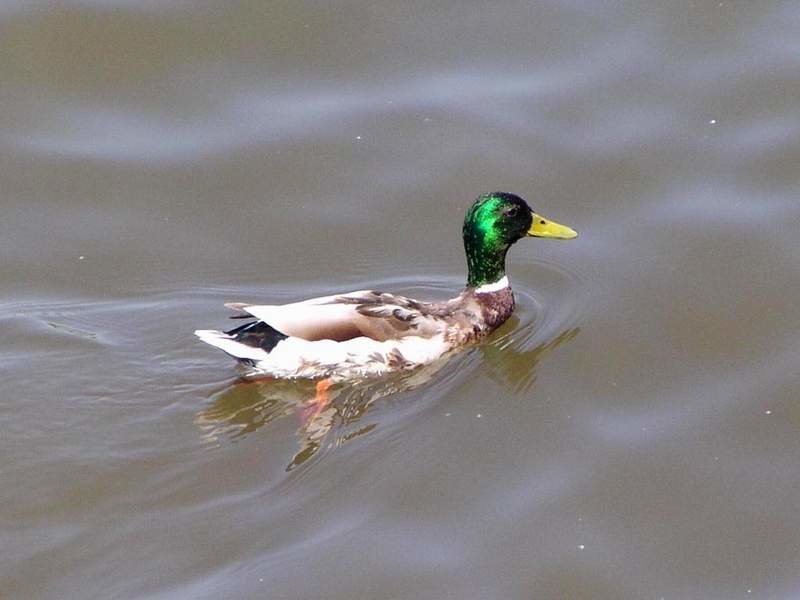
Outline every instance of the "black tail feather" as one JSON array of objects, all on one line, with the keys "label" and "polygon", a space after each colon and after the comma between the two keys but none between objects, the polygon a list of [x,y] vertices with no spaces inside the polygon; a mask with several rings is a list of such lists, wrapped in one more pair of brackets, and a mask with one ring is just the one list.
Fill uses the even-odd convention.
[{"label": "black tail feather", "polygon": [[287,338],[288,336],[278,331],[263,321],[254,321],[235,328],[225,332],[227,334],[233,336],[236,341],[249,346],[254,347],[261,348],[267,352],[269,352],[281,341]]},{"label": "black tail feather", "polygon": [[[242,332],[248,328],[259,323],[258,321],[252,321],[242,325],[230,330],[224,332],[224,333],[231,336],[235,336],[241,332]],[[239,341],[241,340],[236,340]]]}]

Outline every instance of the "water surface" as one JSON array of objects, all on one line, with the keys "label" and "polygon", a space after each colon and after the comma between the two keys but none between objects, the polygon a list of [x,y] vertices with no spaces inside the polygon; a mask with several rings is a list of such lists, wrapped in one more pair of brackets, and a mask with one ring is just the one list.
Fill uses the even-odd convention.
[{"label": "water surface", "polygon": [[[387,598],[786,599],[800,596],[800,416],[797,366],[800,362],[800,109],[799,11],[789,2],[584,3],[571,1],[528,3],[291,3],[80,0],[6,3],[0,9],[0,327],[0,458],[0,596],[16,598]],[[376,287],[433,299],[457,292],[465,278],[460,219],[476,194],[497,189],[520,193],[541,213],[580,230],[574,242],[522,241],[511,251],[508,271],[520,303],[516,315],[485,344],[412,375],[334,389],[332,407],[309,417],[305,405],[314,388],[300,384],[242,384],[226,356],[194,340],[193,329],[226,326],[225,301],[286,302],[337,291]]]}]

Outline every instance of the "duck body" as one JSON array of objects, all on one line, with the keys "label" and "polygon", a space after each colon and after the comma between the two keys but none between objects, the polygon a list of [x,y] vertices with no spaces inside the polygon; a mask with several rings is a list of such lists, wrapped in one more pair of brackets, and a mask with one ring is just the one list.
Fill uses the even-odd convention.
[{"label": "duck body", "polygon": [[201,330],[195,332],[200,339],[223,350],[238,360],[243,374],[250,377],[301,378],[342,380],[378,376],[431,363],[450,351],[482,339],[508,318],[514,310],[513,293],[505,280],[504,285],[483,291],[468,287],[455,298],[442,302],[423,302],[384,292],[365,290],[317,298],[285,305],[254,305],[232,304],[228,306],[258,320],[226,332]]},{"label": "duck body", "polygon": [[515,195],[497,192],[479,197],[468,212],[464,225],[464,240],[470,274],[467,285],[457,297],[441,302],[426,302],[379,291],[364,290],[316,298],[284,305],[226,304],[240,314],[231,318],[251,318],[256,319],[228,331],[198,330],[194,333],[203,341],[222,350],[237,360],[243,377],[324,379],[339,381],[379,376],[428,364],[457,349],[481,340],[507,320],[514,310],[514,296],[505,273],[505,252],[517,239],[541,231],[540,237],[575,237],[575,231],[544,219],[532,212],[525,201]]}]

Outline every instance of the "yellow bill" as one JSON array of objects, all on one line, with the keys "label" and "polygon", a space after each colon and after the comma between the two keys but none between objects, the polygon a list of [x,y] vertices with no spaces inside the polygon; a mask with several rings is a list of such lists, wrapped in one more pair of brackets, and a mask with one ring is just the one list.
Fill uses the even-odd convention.
[{"label": "yellow bill", "polygon": [[546,219],[532,211],[532,224],[527,233],[528,236],[558,239],[572,239],[577,237],[577,232],[571,228]]}]

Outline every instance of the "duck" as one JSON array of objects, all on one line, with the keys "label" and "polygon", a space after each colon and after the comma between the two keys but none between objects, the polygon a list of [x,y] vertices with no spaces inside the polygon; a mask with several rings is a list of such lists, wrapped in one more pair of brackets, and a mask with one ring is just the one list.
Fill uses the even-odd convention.
[{"label": "duck", "polygon": [[249,319],[246,323],[226,331],[196,329],[195,334],[202,341],[223,351],[236,360],[242,377],[246,379],[297,379],[316,380],[318,393],[334,383],[375,377],[428,365],[453,352],[481,341],[506,321],[514,311],[515,299],[506,272],[506,255],[511,246],[523,238],[532,237],[567,240],[577,237],[577,231],[536,214],[522,197],[509,192],[493,192],[480,195],[466,212],[462,232],[467,265],[467,283],[458,295],[448,300],[435,302],[422,301],[383,291],[361,290],[319,297],[281,305],[226,303],[226,307],[236,312],[233,319]]}]

